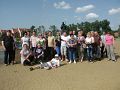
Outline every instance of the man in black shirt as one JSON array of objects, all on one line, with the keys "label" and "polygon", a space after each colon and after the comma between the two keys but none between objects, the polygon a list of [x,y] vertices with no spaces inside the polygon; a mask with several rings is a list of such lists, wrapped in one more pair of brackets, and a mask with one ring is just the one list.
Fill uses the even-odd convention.
[{"label": "man in black shirt", "polygon": [[[11,63],[12,59],[13,48],[14,42],[13,37],[11,35],[11,31],[10,30],[8,31],[7,32],[6,36],[4,36],[2,41],[2,45],[4,49],[4,64],[7,65]],[[9,55],[9,59],[8,61],[8,57]]]}]

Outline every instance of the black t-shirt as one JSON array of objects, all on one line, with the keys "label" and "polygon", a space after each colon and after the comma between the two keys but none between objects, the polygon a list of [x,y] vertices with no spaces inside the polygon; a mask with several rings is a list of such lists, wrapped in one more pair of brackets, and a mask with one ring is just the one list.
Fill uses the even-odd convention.
[{"label": "black t-shirt", "polygon": [[12,36],[5,36],[3,39],[4,45],[6,49],[13,49],[13,47],[14,41]]}]

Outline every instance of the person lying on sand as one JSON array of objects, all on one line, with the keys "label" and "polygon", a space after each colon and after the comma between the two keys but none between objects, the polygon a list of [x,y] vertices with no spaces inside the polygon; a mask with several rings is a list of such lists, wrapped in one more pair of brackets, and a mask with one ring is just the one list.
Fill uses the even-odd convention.
[{"label": "person lying on sand", "polygon": [[31,70],[29,71],[31,71],[35,69],[44,69],[48,70],[54,68],[56,68],[60,66],[60,61],[62,60],[60,60],[58,55],[56,53],[55,58],[54,57],[51,61],[44,63],[41,62],[40,64],[33,67],[28,68]]}]

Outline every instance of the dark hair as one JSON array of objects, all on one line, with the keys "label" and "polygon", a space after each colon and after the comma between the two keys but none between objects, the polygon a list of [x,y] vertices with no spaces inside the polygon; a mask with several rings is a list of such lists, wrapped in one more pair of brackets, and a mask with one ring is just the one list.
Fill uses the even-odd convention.
[{"label": "dark hair", "polygon": [[48,31],[48,33],[52,33],[52,31]]},{"label": "dark hair", "polygon": [[26,32],[24,32],[24,35],[28,33]]},{"label": "dark hair", "polygon": [[11,30],[6,31],[10,33],[11,33]]},{"label": "dark hair", "polygon": [[71,34],[70,33],[70,37],[75,35]]}]

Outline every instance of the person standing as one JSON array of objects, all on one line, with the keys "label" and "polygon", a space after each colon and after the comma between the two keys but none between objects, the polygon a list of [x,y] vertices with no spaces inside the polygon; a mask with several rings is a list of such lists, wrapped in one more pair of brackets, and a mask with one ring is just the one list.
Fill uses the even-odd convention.
[{"label": "person standing", "polygon": [[24,44],[27,43],[29,47],[30,45],[30,39],[27,35],[27,32],[25,32],[23,37],[21,38],[22,46],[22,48]]},{"label": "person standing", "polygon": [[110,32],[108,32],[105,37],[105,45],[107,50],[108,60],[116,61],[115,55],[114,52],[114,46],[113,48],[114,44],[114,36],[111,35]]},{"label": "person standing", "polygon": [[70,34],[70,38],[71,37],[68,41],[68,45],[69,49],[68,52],[69,50],[69,56],[70,62],[68,63],[72,63],[72,62],[76,63],[76,47],[77,43],[76,39],[75,39],[73,34]]},{"label": "person standing", "polygon": [[85,40],[85,42],[87,46],[87,51],[88,61],[91,62],[93,61],[93,48],[94,38],[92,37],[90,31],[89,33],[88,31],[87,36]]},{"label": "person standing", "polygon": [[65,61],[69,61],[67,59],[67,42],[68,38],[66,32],[63,32],[63,35],[61,35],[61,51],[62,61],[67,60]]},{"label": "person standing", "polygon": [[13,51],[12,60],[12,64],[15,64],[16,63],[15,59],[16,47],[17,47],[16,44],[16,39],[14,33],[12,33],[11,36],[12,36],[14,41],[13,46]]},{"label": "person standing", "polygon": [[61,37],[60,32],[57,32],[57,34],[55,38],[55,49],[57,53],[57,54],[59,57],[60,59],[61,55],[61,49],[60,51],[61,43]]},{"label": "person standing", "polygon": [[44,39],[42,34],[40,34],[38,35],[37,44],[40,44],[43,48],[44,50],[46,48],[45,41],[45,37]]},{"label": "person standing", "polygon": [[[9,31],[11,30],[7,31],[7,35],[3,37],[2,44],[2,45],[4,49],[4,63],[6,66],[10,64],[11,64],[11,62],[13,58],[12,59],[13,54],[12,56],[13,52],[14,42],[12,35],[11,37],[11,31]],[[9,55],[9,60],[8,58]]]},{"label": "person standing", "polygon": [[101,49],[101,58],[103,58],[105,53],[106,57],[107,57],[107,51],[105,45],[105,41],[106,43],[105,38],[106,33],[104,31],[103,34],[101,36],[101,42],[102,40]]},{"label": "person standing", "polygon": [[30,36],[31,48],[33,52],[36,47],[38,37],[37,39],[36,35],[36,32],[34,30],[31,37]]},{"label": "person standing", "polygon": [[85,43],[85,38],[79,30],[77,40],[78,52],[78,56],[80,61],[82,62],[84,57],[84,53]]},{"label": "person standing", "polygon": [[95,58],[99,60],[100,62],[101,58],[101,52],[100,48],[101,42],[101,38],[98,33],[98,32],[95,31],[94,34],[94,44],[95,54]]},{"label": "person standing", "polygon": [[55,46],[55,37],[53,36],[51,31],[49,31],[48,34],[48,54],[49,52],[48,56],[48,60],[51,60],[54,56],[55,50],[54,52]]}]

